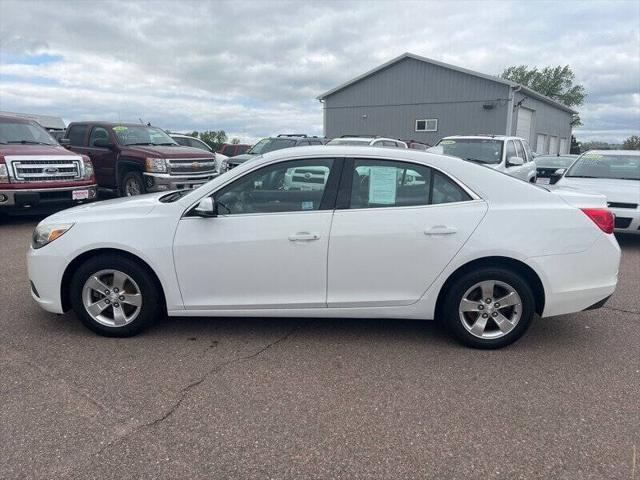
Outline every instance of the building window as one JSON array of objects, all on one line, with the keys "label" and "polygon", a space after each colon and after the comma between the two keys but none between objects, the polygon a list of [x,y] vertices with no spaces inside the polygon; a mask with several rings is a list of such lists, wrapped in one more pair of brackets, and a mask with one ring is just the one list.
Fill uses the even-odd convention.
[{"label": "building window", "polygon": [[415,125],[415,132],[436,132],[438,129],[438,119],[419,119],[421,120],[416,120]]}]

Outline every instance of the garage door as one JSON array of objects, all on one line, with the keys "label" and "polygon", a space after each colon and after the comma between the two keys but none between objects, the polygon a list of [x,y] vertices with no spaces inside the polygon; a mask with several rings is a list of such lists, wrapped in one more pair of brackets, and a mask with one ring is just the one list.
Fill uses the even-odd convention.
[{"label": "garage door", "polygon": [[567,139],[565,138],[561,138],[560,141],[560,148],[559,153],[561,154],[565,154],[569,153],[569,151],[567,147]]},{"label": "garage door", "polygon": [[549,141],[549,154],[558,154],[559,152],[558,147],[559,149],[558,137],[556,136],[550,136]]},{"label": "garage door", "polygon": [[547,152],[546,148],[547,146],[546,135],[540,133],[537,137],[536,149],[536,153],[541,154],[546,154]]},{"label": "garage door", "polygon": [[533,110],[522,107],[518,108],[516,131],[516,136],[520,137],[530,142],[531,131],[533,112]]}]

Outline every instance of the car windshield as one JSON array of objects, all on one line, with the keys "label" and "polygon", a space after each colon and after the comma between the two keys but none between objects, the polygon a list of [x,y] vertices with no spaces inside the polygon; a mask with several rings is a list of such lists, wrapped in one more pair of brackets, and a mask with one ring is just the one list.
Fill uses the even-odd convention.
[{"label": "car windshield", "polygon": [[443,139],[436,145],[443,148],[443,154],[454,156],[479,163],[490,164],[500,164],[502,157],[503,141],[491,139]]},{"label": "car windshield", "polygon": [[600,178],[611,179],[640,180],[640,154],[630,154],[626,155],[588,152],[579,157],[566,174],[566,177],[585,178]]},{"label": "car windshield", "polygon": [[370,143],[370,139],[337,138],[328,142],[327,145],[334,145],[355,146],[368,146]]},{"label": "car windshield", "polygon": [[175,141],[160,128],[143,125],[137,126],[139,125],[117,125],[112,128],[117,137],[118,141],[121,145],[164,145],[169,146],[178,145]]},{"label": "car windshield", "polygon": [[282,138],[264,138],[257,143],[250,149],[246,152],[249,154],[263,154],[268,152],[282,149],[295,146],[297,140]]},{"label": "car windshield", "polygon": [[34,144],[57,145],[57,141],[43,128],[35,122],[7,120],[0,119],[0,144]]},{"label": "car windshield", "polygon": [[536,166],[540,168],[567,168],[578,157],[560,156],[536,156],[535,159]]}]

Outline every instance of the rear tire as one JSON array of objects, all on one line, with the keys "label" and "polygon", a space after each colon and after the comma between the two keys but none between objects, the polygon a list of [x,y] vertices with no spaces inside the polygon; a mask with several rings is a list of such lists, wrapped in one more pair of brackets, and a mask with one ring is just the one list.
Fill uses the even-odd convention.
[{"label": "rear tire", "polygon": [[129,171],[124,174],[122,179],[121,186],[121,196],[135,196],[146,193],[146,189],[143,175],[137,171]]},{"label": "rear tire", "polygon": [[108,254],[91,258],[78,268],[72,278],[70,288],[71,305],[78,318],[87,328],[101,335],[111,337],[127,337],[135,335],[151,325],[162,313],[163,301],[157,281],[147,270],[134,260],[114,254]]},{"label": "rear tire", "polygon": [[504,347],[518,340],[530,326],[535,313],[535,299],[531,288],[523,277],[514,271],[500,267],[485,267],[465,274],[453,282],[445,294],[442,311],[442,321],[453,337],[466,346],[483,349],[495,349]]}]

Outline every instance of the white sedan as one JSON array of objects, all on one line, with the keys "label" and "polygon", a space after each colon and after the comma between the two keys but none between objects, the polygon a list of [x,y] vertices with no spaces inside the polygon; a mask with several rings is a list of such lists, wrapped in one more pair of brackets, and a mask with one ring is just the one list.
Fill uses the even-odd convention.
[{"label": "white sedan", "polygon": [[[512,343],[525,332],[536,314],[547,317],[600,307],[615,290],[621,250],[612,234],[614,220],[602,196],[574,192],[552,192],[487,168],[458,159],[404,149],[383,149],[371,147],[300,147],[270,153],[235,168],[194,191],[181,191],[100,202],[63,211],[44,219],[35,230],[27,261],[33,297],[48,312],[62,313],[72,308],[84,325],[104,336],[134,335],[162,316],[331,317],[441,319],[457,339],[472,347],[497,348]],[[320,188],[299,188],[284,179],[302,169],[329,171]]]},{"label": "white sedan", "polygon": [[598,193],[606,196],[609,207],[615,215],[615,230],[619,232],[640,234],[640,152],[628,150],[591,150],[580,156],[572,165],[556,185],[565,188],[569,187],[589,192]]}]

